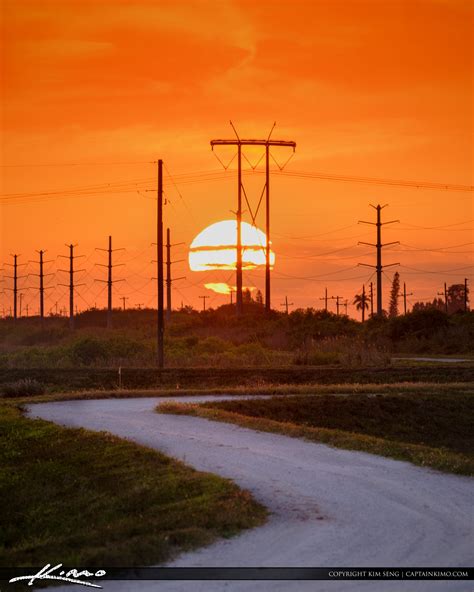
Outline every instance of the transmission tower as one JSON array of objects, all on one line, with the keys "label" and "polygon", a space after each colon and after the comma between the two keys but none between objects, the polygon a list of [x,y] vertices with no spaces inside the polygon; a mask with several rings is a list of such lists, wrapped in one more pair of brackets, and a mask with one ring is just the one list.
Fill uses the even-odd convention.
[{"label": "transmission tower", "polygon": [[24,275],[20,276],[18,274],[18,267],[26,265],[26,263],[20,264],[18,262],[18,257],[21,256],[17,254],[13,254],[13,264],[7,263],[5,264],[13,268],[13,276],[4,276],[13,280],[13,288],[5,288],[13,291],[13,317],[15,321],[18,316],[18,280],[28,276]]},{"label": "transmission tower", "polygon": [[54,275],[54,273],[44,273],[44,264],[52,262],[52,260],[44,261],[44,254],[47,252],[44,250],[40,250],[36,251],[39,255],[39,261],[29,261],[33,263],[38,263],[39,267],[39,274],[28,274],[34,276],[39,277],[39,303],[40,301],[39,313],[42,325],[44,321],[44,291],[53,287],[44,287],[44,277]]},{"label": "transmission tower", "polygon": [[170,234],[170,228],[167,228],[167,233],[166,252],[167,256],[166,261],[166,271],[167,269],[166,278],[167,298],[166,309],[167,311],[166,316],[168,323],[171,319],[172,303],[172,293],[171,289],[173,281],[177,281],[185,278],[185,275],[177,278],[172,278],[171,271],[171,264],[178,263],[184,261],[183,259],[181,260],[171,261],[171,248],[175,246],[181,245],[185,244],[183,242],[171,244]]},{"label": "transmission tower", "polygon": [[242,146],[265,146],[265,182],[264,189],[265,193],[266,225],[265,264],[265,309],[268,313],[271,309],[270,265],[271,253],[270,226],[270,160],[271,154],[270,147],[274,146],[285,147],[291,147],[295,151],[296,145],[295,141],[271,140],[271,135],[276,124],[272,128],[269,135],[266,139],[241,139],[231,121],[230,123],[237,139],[215,139],[210,142],[212,150],[218,145],[230,145],[237,146],[237,209],[236,213],[237,223],[236,258],[236,312],[239,317],[242,313],[243,309],[242,268],[242,238],[241,234],[242,212],[242,193],[243,191],[252,219],[252,224],[256,224],[256,218],[263,196],[263,192],[256,210],[253,215],[242,182]]},{"label": "transmission tower", "polygon": [[399,265],[399,263],[395,263],[387,265],[382,265],[382,248],[394,244],[399,244],[399,241],[382,244],[381,239],[381,227],[384,225],[391,224],[400,221],[398,220],[394,220],[381,223],[381,210],[385,208],[388,204],[381,206],[380,204],[376,206],[370,204],[370,206],[376,210],[377,214],[376,222],[360,221],[358,222],[361,223],[375,225],[377,230],[377,242],[374,244],[360,241],[358,244],[362,244],[370,246],[376,247],[376,265],[372,265],[361,263],[358,265],[374,268],[376,269],[377,277],[377,316],[382,316],[382,272],[384,268]]},{"label": "transmission tower", "polygon": [[157,362],[158,368],[164,368],[164,285],[163,252],[163,162],[160,158],[158,161],[157,205],[157,294],[158,313],[157,320]]},{"label": "transmission tower", "polygon": [[116,249],[112,249],[112,238],[110,235],[108,238],[108,249],[96,248],[96,250],[103,251],[108,253],[108,264],[95,264],[99,266],[107,267],[108,271],[108,280],[96,279],[95,281],[107,283],[108,293],[107,320],[107,327],[109,330],[112,326],[112,312],[113,308],[112,299],[112,289],[113,283],[120,281],[124,281],[123,279],[115,280],[112,279],[112,272],[113,268],[118,266],[122,266],[125,264],[112,264],[112,255],[114,251],[125,250],[122,248]]},{"label": "transmission tower", "polygon": [[74,249],[77,245],[70,244],[66,245],[69,249],[69,255],[59,255],[59,257],[69,259],[69,269],[59,269],[58,271],[64,272],[69,274],[69,284],[58,284],[62,286],[69,287],[69,325],[71,329],[74,329],[75,324],[74,311],[74,290],[78,287],[85,284],[75,284],[74,279],[74,274],[79,272],[86,271],[84,269],[76,270],[74,268],[74,260],[84,255],[74,256]]}]

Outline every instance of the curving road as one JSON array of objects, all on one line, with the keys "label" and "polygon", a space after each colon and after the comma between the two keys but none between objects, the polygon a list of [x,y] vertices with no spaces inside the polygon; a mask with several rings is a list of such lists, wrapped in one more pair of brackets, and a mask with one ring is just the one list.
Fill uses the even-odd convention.
[{"label": "curving road", "polygon": [[[474,479],[445,474],[369,454],[342,450],[279,435],[264,433],[193,417],[162,415],[153,412],[156,404],[166,399],[136,398],[60,402],[30,405],[29,415],[69,426],[108,431],[117,435],[160,450],[200,470],[212,472],[232,479],[272,511],[272,515],[266,525],[192,553],[184,554],[170,566],[316,566],[451,567],[473,565],[474,519],[472,504],[474,497]],[[322,582],[104,582],[105,591],[221,592],[314,591],[318,592],[472,590],[472,582],[354,582]],[[174,401],[202,401],[207,397],[174,397]],[[72,590],[67,585],[54,590]]]}]

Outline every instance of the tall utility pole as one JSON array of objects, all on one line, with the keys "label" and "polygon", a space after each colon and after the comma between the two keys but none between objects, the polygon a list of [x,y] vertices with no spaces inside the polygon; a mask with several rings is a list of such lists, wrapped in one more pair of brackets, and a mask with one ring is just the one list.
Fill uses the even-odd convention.
[{"label": "tall utility pole", "polygon": [[338,317],[339,315],[340,305],[341,305],[339,301],[340,301],[341,298],[342,300],[342,296],[337,296],[335,297],[336,303],[336,313]]},{"label": "tall utility pole", "polygon": [[373,282],[370,282],[370,305],[371,317],[373,317],[374,311],[373,305],[374,301],[373,292]]},{"label": "tall utility pole", "polygon": [[157,364],[159,368],[163,368],[164,364],[164,285],[163,262],[163,162],[160,158],[158,161],[158,176],[157,199],[157,267],[158,299],[157,338]]},{"label": "tall utility pole", "polygon": [[448,314],[448,296],[447,285],[445,281],[444,284],[444,290],[443,292],[439,292],[436,294],[444,297],[445,313]]},{"label": "tall utility pole", "polygon": [[[238,202],[236,215],[237,219],[236,262],[236,288],[237,292],[236,305],[236,311],[238,316],[242,315],[243,307],[242,282],[242,251],[241,234],[242,212],[242,146],[265,146],[265,188],[266,225],[265,232],[266,236],[265,253],[265,309],[268,313],[271,309],[271,295],[270,272],[271,249],[270,228],[270,147],[274,146],[287,147],[292,147],[294,152],[297,144],[293,141],[275,140],[270,139],[275,123],[267,139],[241,139],[238,135],[231,121],[230,122],[235,133],[237,139],[221,139],[211,140],[210,144],[213,150],[214,146],[223,145],[233,145],[237,146],[237,154]],[[252,214],[254,226],[256,217],[258,210],[258,206],[254,217]]]},{"label": "tall utility pole", "polygon": [[171,273],[171,264],[180,262],[185,260],[171,261],[171,249],[172,247],[184,244],[183,242],[171,244],[170,235],[170,228],[167,228],[166,256],[166,271],[167,269],[166,278],[167,297],[166,306],[166,320],[169,322],[171,318],[172,304],[172,294],[171,290],[172,282],[182,279],[185,279],[185,277],[173,278],[172,280]]},{"label": "tall utility pole", "polygon": [[324,300],[325,304],[325,307],[324,309],[327,313],[328,309],[328,300],[333,300],[337,298],[333,296],[329,297],[328,296],[328,292],[326,287],[325,290],[325,296],[318,299],[320,300]]},{"label": "tall utility pole", "polygon": [[121,298],[123,305],[123,309],[125,312],[126,308],[126,300],[128,300],[128,297],[124,296],[121,297]]},{"label": "tall utility pole", "polygon": [[407,296],[411,296],[414,294],[412,293],[407,293],[406,290],[406,284],[404,281],[403,286],[403,292],[404,310],[404,315],[408,314],[407,313]]},{"label": "tall utility pole", "polygon": [[74,274],[84,271],[84,269],[78,270],[74,270],[74,259],[83,256],[74,256],[74,249],[76,245],[70,244],[66,245],[69,249],[69,256],[60,255],[60,257],[69,259],[69,270],[60,269],[59,271],[69,273],[69,284],[60,284],[58,285],[69,287],[69,323],[70,329],[74,329],[75,322],[74,315],[74,289],[85,284],[74,284]]},{"label": "tall utility pole", "polygon": [[18,264],[18,257],[21,256],[17,254],[13,254],[13,264],[6,263],[7,266],[13,267],[13,276],[5,276],[13,280],[13,288],[6,288],[13,291],[13,318],[16,320],[18,316],[18,280],[27,276],[18,276],[18,267],[22,266],[27,264]]},{"label": "tall utility pole", "polygon": [[209,297],[208,295],[203,295],[205,296],[199,296],[199,298],[203,300],[203,310],[205,313],[206,309],[206,299],[210,298]]},{"label": "tall utility pole", "polygon": [[364,242],[357,243],[376,247],[377,250],[376,265],[371,265],[359,263],[359,265],[368,267],[375,268],[377,273],[377,316],[382,316],[383,309],[382,306],[382,272],[385,267],[390,267],[400,264],[396,263],[383,266],[382,263],[382,248],[394,244],[399,244],[399,241],[382,244],[381,239],[381,227],[384,225],[391,224],[400,221],[398,220],[394,220],[382,223],[381,220],[381,210],[385,208],[388,204],[382,206],[379,204],[376,206],[369,204],[377,211],[377,217],[376,222],[358,221],[361,223],[375,225],[377,230],[377,240],[376,244]]},{"label": "tall utility pole", "polygon": [[289,313],[289,307],[292,306],[294,306],[293,305],[292,301],[291,303],[288,302],[288,298],[289,297],[285,296],[285,302],[280,305],[283,307],[285,307],[286,315],[290,314]]},{"label": "tall utility pole", "polygon": [[327,286],[325,289],[325,296],[321,298],[318,299],[320,300],[324,300],[325,304],[325,306],[324,310],[327,311],[328,309],[328,295]]},{"label": "tall utility pole", "polygon": [[366,322],[365,321],[365,315],[366,299],[365,284],[363,284],[362,297],[362,323]]},{"label": "tall utility pole", "polygon": [[96,265],[108,268],[108,280],[97,279],[96,281],[107,283],[108,293],[107,320],[107,327],[109,330],[112,326],[112,312],[113,308],[112,299],[112,287],[114,282],[120,281],[124,281],[123,279],[117,280],[112,280],[112,271],[113,267],[125,265],[121,264],[112,265],[112,252],[120,250],[124,250],[123,248],[117,249],[112,249],[112,238],[109,234],[108,241],[108,249],[96,248],[96,250],[108,252],[108,264],[96,264]]},{"label": "tall utility pole", "polygon": [[343,304],[345,308],[345,314],[347,317],[348,311],[348,300],[346,299]]},{"label": "tall utility pole", "polygon": [[39,274],[28,274],[39,277],[39,297],[40,303],[39,314],[42,325],[44,321],[44,291],[49,288],[44,287],[44,276],[55,275],[51,273],[44,274],[44,264],[52,262],[52,260],[44,261],[44,255],[46,251],[40,250],[36,251],[39,255],[39,261],[37,262],[39,265]]}]

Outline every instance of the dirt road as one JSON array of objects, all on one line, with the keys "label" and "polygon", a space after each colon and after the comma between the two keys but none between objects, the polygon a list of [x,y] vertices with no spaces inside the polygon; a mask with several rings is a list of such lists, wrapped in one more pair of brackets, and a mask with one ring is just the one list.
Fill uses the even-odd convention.
[{"label": "dirt road", "polygon": [[[30,406],[28,414],[68,426],[79,426],[94,430],[104,430],[160,450],[200,470],[212,472],[232,479],[240,486],[251,491],[254,496],[273,512],[266,525],[196,552],[183,554],[171,566],[381,566],[386,567],[425,566],[467,566],[473,564],[474,532],[472,502],[474,495],[474,479],[444,474],[369,454],[347,451],[278,435],[257,432],[231,425],[183,416],[160,415],[153,411],[158,400],[154,398],[58,402]],[[223,590],[231,592],[304,591],[374,591],[469,590],[473,588],[470,582],[347,582],[113,582],[103,584],[106,591],[214,592]],[[71,590],[66,586],[54,590]]]}]

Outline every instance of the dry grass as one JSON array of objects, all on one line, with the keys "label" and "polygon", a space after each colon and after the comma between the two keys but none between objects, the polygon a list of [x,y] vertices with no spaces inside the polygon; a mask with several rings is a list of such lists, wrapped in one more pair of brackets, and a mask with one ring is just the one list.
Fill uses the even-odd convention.
[{"label": "dry grass", "polygon": [[320,392],[316,396],[276,397],[271,399],[254,401],[250,400],[213,402],[200,405],[195,404],[165,403],[156,407],[159,412],[178,414],[187,414],[208,419],[227,422],[258,430],[278,433],[293,437],[300,437],[338,447],[369,452],[448,472],[469,475],[474,475],[474,458],[472,454],[472,437],[469,426],[472,421],[472,405],[474,401],[474,390],[472,385],[450,385],[451,390],[433,391],[433,385],[415,389],[398,386],[398,391],[389,385],[388,394],[379,396],[381,388],[375,384],[376,390],[364,388],[366,396],[356,393],[347,397],[332,397]]}]

